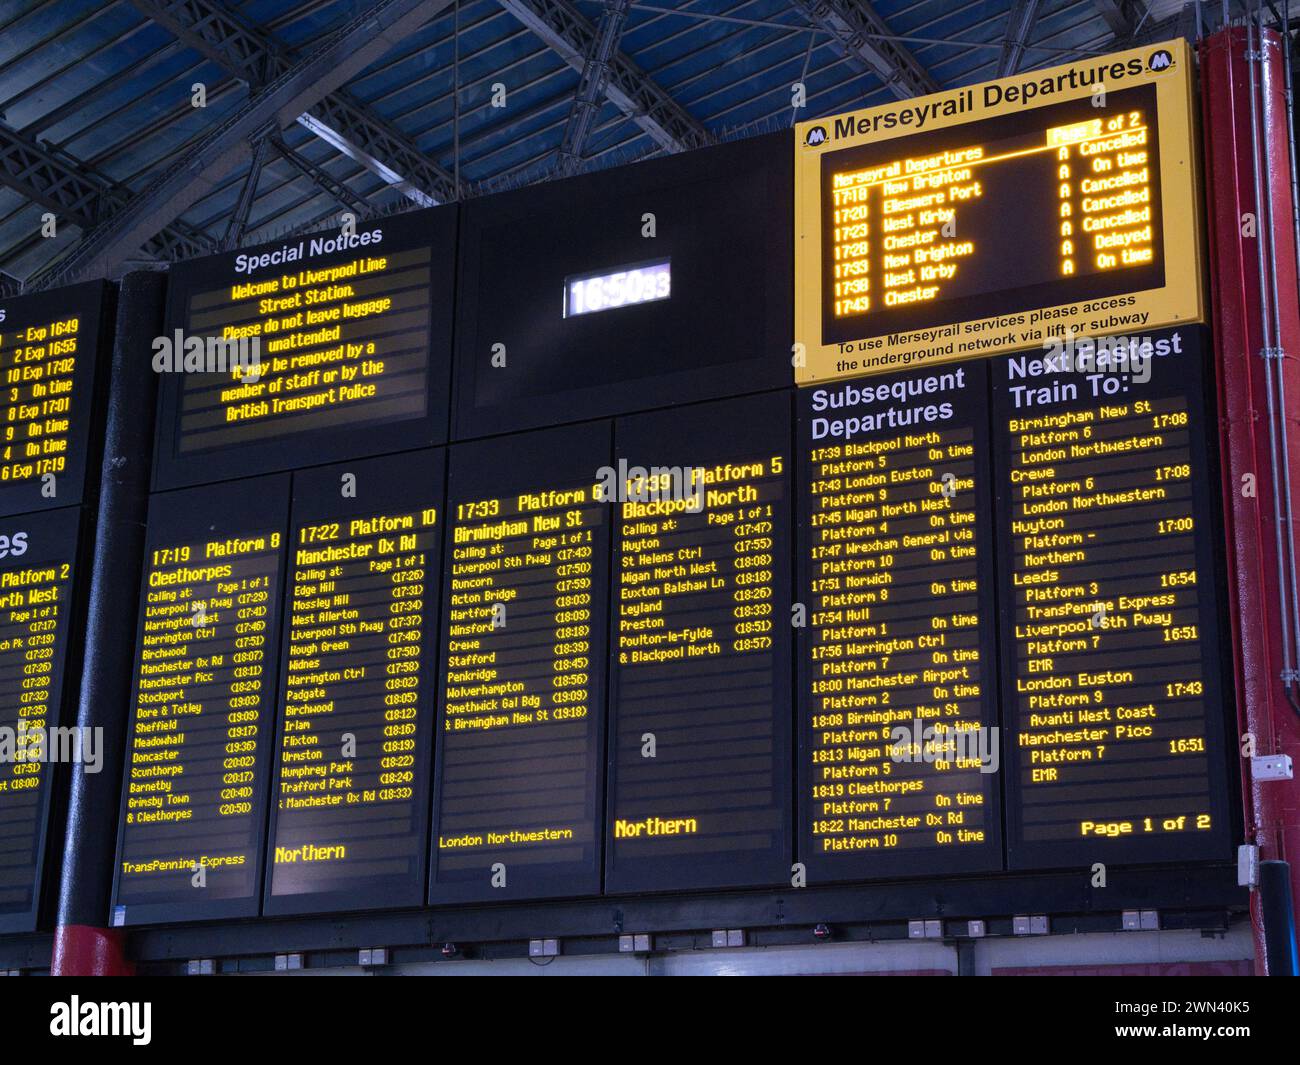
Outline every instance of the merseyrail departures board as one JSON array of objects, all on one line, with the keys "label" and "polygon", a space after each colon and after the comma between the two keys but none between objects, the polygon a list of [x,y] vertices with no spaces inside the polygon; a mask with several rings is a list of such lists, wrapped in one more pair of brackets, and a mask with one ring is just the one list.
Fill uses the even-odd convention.
[{"label": "merseyrail departures board", "polygon": [[1035,347],[1051,336],[1094,336],[1201,320],[1203,314],[1190,52],[1179,40],[797,125],[795,141],[795,339],[804,354],[795,376],[805,383]]}]

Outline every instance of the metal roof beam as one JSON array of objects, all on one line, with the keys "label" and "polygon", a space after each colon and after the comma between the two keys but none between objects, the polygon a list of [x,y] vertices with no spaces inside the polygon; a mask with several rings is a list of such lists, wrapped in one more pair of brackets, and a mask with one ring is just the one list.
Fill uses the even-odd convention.
[{"label": "metal roof beam", "polygon": [[325,170],[289,146],[279,135],[271,138],[271,143],[278,155],[296,171],[332,196],[339,204],[361,216],[365,214],[367,209],[366,201],[354,192],[344,183],[334,178]]},{"label": "metal roof beam", "polygon": [[1007,28],[997,70],[997,77],[1006,77],[1016,73],[1021,63],[1039,7],[1039,0],[1016,0],[1009,13]]},{"label": "metal roof beam", "polygon": [[284,128],[448,6],[452,0],[381,0],[328,37],[299,63],[254,94],[119,212],[96,228],[53,270],[42,275],[42,284],[59,284],[87,277],[110,275],[116,266],[168,223],[218,187],[231,170],[250,161],[252,139]]},{"label": "metal roof beam", "polygon": [[[0,182],[28,199],[53,211],[63,222],[73,224],[84,231],[92,229],[102,216],[122,208],[132,197],[131,191],[73,158],[0,123]],[[214,242],[193,227],[177,222],[166,226],[144,244],[149,254],[165,259],[202,255],[214,249]]]},{"label": "metal roof beam", "polygon": [[[456,199],[454,177],[425,156],[416,144],[391,123],[342,88],[330,94],[296,119],[301,125],[423,207]],[[294,55],[273,36],[216,0],[129,0],[133,7],[221,68],[224,72],[256,89],[289,71],[295,63]]]},{"label": "metal roof beam", "polygon": [[1181,37],[1193,42],[1197,30],[1195,4],[1187,3],[1178,11],[1159,20],[1139,17],[1136,32],[1131,30],[1122,36],[1115,36],[1100,42],[1100,50],[1104,52],[1127,49]]},{"label": "metal roof beam", "polygon": [[133,8],[234,77],[255,88],[272,80],[291,64],[268,35],[213,0],[128,0]]},{"label": "metal roof beam", "polygon": [[[677,152],[710,144],[714,139],[706,128],[622,52],[614,49],[610,57],[603,95],[666,151]],[[571,67],[581,74],[598,37],[596,28],[566,0],[498,0],[501,6],[534,32]]]},{"label": "metal roof beam", "polygon": [[889,26],[875,11],[867,0],[794,0],[795,6],[800,9],[814,26],[830,35],[841,52],[871,73],[875,74],[897,98],[902,99],[938,92],[941,87],[904,45],[898,41]]},{"label": "metal roof beam", "polygon": [[228,251],[238,247],[243,237],[250,215],[268,148],[268,138],[264,137],[256,145],[249,169],[220,245],[222,251]]},{"label": "metal roof beam", "polygon": [[588,137],[591,125],[599,111],[604,98],[604,86],[608,77],[610,61],[616,51],[631,0],[607,0],[583,68],[559,149],[561,169],[565,175],[574,173],[580,165],[583,149]]},{"label": "metal roof beam", "polygon": [[1093,0],[1095,6],[1117,40],[1123,41],[1133,36],[1139,26],[1146,17],[1148,8],[1141,0]]}]

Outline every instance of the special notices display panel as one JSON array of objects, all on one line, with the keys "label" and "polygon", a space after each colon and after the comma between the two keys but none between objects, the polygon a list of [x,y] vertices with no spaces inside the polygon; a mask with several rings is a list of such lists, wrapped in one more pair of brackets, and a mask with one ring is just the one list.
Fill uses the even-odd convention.
[{"label": "special notices display panel", "polygon": [[1009,858],[1013,869],[1113,860],[1152,861],[1224,856],[1230,835],[1225,771],[1233,752],[1226,750],[1214,552],[1216,540],[1202,378],[1206,343],[1203,331],[1191,328],[1005,357],[992,363],[1006,731]]},{"label": "special notices display panel", "polygon": [[448,422],[452,304],[457,208],[443,207],[175,265],[169,277],[167,328],[155,343],[154,364],[161,374],[155,489],[160,489],[444,443]]},{"label": "special notices display panel", "polygon": [[119,828],[112,921],[116,925],[258,914],[266,817],[266,786],[274,729],[289,500],[289,476],[277,475],[224,485],[155,495],[150,502],[136,644],[136,662]]},{"label": "special notices display panel", "polygon": [[105,335],[109,304],[107,287],[101,281],[0,301],[0,515],[77,505],[84,501],[88,451],[96,444],[98,433],[94,403]]},{"label": "special notices display panel", "polygon": [[800,754],[799,767],[800,855],[810,882],[994,869],[1002,866],[997,690],[991,467],[987,420],[987,368],[978,362],[804,390],[799,394],[803,487],[799,587],[807,607],[799,681]]},{"label": "special notices display panel", "polygon": [[617,519],[612,586],[609,775],[605,888],[617,892],[789,884],[791,873],[790,805],[791,691],[791,396],[778,393],[620,419],[616,424]]},{"label": "special notices display panel", "polygon": [[[76,508],[0,519],[0,753],[0,933],[33,931],[38,925],[42,900],[57,877],[57,862],[47,869],[53,838],[54,770],[80,744],[53,736],[51,730],[66,723],[65,693],[76,688],[73,669],[80,656],[68,650],[81,628],[74,613],[73,592],[77,568],[80,514]],[[81,749],[88,766],[93,764],[93,748]]]},{"label": "special notices display panel", "polygon": [[419,904],[424,898],[436,666],[433,661],[439,600],[444,455],[441,450],[429,450],[295,473],[279,706],[265,909],[266,914],[339,911]]},{"label": "special notices display panel", "polygon": [[433,903],[592,894],[599,893],[606,674],[606,626],[610,539],[615,510],[603,496],[599,472],[611,462],[611,425],[601,422],[455,446],[450,449],[439,725],[435,739],[436,795],[430,899]]}]

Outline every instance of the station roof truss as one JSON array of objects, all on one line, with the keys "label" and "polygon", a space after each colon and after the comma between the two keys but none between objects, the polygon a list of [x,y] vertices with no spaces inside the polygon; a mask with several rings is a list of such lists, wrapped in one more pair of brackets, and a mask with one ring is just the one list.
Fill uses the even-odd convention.
[{"label": "station roof truss", "polygon": [[1169,0],[607,0],[48,0],[14,0],[0,17],[0,283],[6,292],[30,291],[298,234],[335,223],[343,211],[365,217],[458,200],[789,127],[793,122],[952,88],[1200,30],[1195,5]]}]

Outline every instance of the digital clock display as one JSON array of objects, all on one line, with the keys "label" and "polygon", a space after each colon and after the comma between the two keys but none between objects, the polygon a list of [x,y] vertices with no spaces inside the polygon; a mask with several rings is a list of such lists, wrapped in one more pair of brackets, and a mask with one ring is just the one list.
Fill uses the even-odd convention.
[{"label": "digital clock display", "polygon": [[671,294],[671,280],[670,259],[623,266],[611,272],[573,276],[565,280],[564,314],[565,318],[631,305],[668,299]]}]

